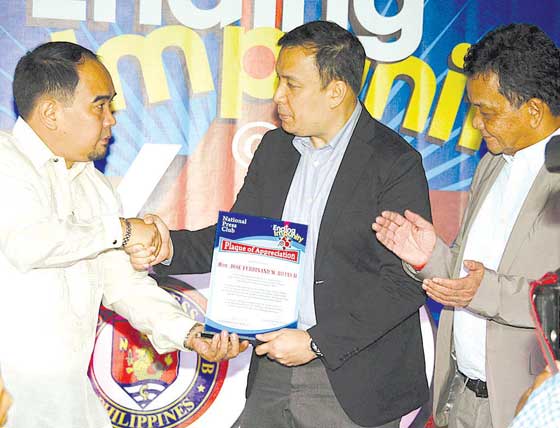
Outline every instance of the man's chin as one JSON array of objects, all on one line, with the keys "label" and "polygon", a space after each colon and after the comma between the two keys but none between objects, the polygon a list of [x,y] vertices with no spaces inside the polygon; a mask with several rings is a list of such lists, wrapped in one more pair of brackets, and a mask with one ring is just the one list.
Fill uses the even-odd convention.
[{"label": "man's chin", "polygon": [[282,121],[281,119],[280,124],[281,128],[286,132],[288,133],[292,133],[291,130],[291,128],[288,123],[285,122],[287,121]]},{"label": "man's chin", "polygon": [[299,131],[296,126],[294,126],[293,122],[292,124],[285,122],[281,122],[281,127],[285,132],[293,135],[302,137],[304,136],[300,129]]},{"label": "man's chin", "polygon": [[503,153],[503,148],[501,145],[494,142],[489,142],[485,140],[486,142],[486,146],[489,152],[490,152],[495,155],[498,155]]},{"label": "man's chin", "polygon": [[107,154],[107,151],[108,147],[106,146],[101,149],[91,153],[88,156],[89,161],[96,161],[101,160],[105,158]]}]

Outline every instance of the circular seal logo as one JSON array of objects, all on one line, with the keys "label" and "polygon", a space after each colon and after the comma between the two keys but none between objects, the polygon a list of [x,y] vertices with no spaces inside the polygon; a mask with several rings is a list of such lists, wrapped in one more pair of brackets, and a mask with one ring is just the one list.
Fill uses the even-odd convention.
[{"label": "circular seal logo", "polygon": [[[146,336],[138,332],[123,318],[105,308],[101,308],[97,332],[97,337],[89,372],[91,382],[107,412],[114,428],[180,428],[189,426],[207,410],[216,398],[222,386],[227,373],[228,362],[215,363],[204,360],[193,352],[173,352],[160,355],[152,346]],[[204,322],[206,299],[194,289],[182,282],[171,278],[165,278],[160,285],[176,299],[190,317],[200,322]]]},{"label": "circular seal logo", "polygon": [[252,160],[253,154],[261,140],[264,134],[268,131],[276,128],[276,126],[268,122],[262,121],[253,122],[247,123],[237,130],[232,140],[232,153],[234,158],[243,168],[247,168]]}]

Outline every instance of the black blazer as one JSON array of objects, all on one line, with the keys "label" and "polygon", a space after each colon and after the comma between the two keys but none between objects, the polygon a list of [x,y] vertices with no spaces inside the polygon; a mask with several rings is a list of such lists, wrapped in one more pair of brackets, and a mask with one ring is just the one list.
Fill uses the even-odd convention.
[{"label": "black blazer", "polygon": [[[426,301],[420,285],[404,272],[400,260],[377,241],[370,225],[382,210],[403,211],[408,208],[427,218],[431,219],[427,185],[420,155],[396,133],[375,120],[363,109],[332,186],[321,223],[316,253],[314,293],[317,324],[308,331],[325,355],[323,359],[334,392],[342,407],[354,422],[361,425],[376,426],[395,419],[418,407],[428,400],[428,392],[418,310]],[[285,202],[300,156],[292,144],[293,136],[279,128],[266,133],[256,151],[232,211],[254,215],[281,218]],[[175,231],[171,233],[174,249],[173,263],[168,267],[158,266],[155,272],[168,274],[209,272],[211,265],[215,225],[198,231]],[[258,366],[258,358],[253,354],[247,389],[248,395]]]}]

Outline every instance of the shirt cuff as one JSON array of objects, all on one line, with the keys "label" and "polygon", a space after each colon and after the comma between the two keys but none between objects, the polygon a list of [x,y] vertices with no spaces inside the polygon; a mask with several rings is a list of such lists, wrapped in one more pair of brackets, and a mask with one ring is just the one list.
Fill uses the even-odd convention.
[{"label": "shirt cuff", "polygon": [[102,216],[101,219],[104,227],[106,240],[108,248],[120,248],[122,245],[122,229],[120,219],[118,216],[110,215],[112,216]]},{"label": "shirt cuff", "polygon": [[190,350],[186,348],[184,343],[188,333],[194,326],[197,322],[184,315],[164,322],[158,325],[158,333],[153,332],[150,338],[154,347],[160,354],[177,350],[186,351]]}]

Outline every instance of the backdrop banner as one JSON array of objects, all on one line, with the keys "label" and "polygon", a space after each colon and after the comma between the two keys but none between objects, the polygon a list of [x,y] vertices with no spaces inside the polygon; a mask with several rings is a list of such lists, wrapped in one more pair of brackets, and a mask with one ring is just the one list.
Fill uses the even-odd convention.
[{"label": "backdrop banner", "polygon": [[[461,70],[466,49],[490,29],[513,21],[539,24],[558,44],[560,40],[560,2],[553,0],[291,0],[0,0],[0,130],[10,131],[17,117],[11,87],[16,62],[25,52],[42,43],[57,40],[74,41],[97,53],[112,75],[117,94],[113,104],[117,122],[107,158],[96,164],[118,187],[127,217],[157,212],[171,228],[199,229],[215,222],[219,211],[231,208],[263,133],[280,125],[272,98],[276,86],[275,63],[278,52],[277,41],[282,34],[305,22],[321,19],[334,21],[358,35],[367,53],[361,99],[370,114],[398,132],[421,153],[429,185],[436,228],[449,243],[455,237],[475,167],[486,151],[479,132],[471,126],[472,112],[465,100],[466,79]],[[102,308],[99,319],[98,336],[89,376],[115,427],[129,428],[176,427],[228,428],[234,426],[242,408],[250,350],[237,359],[219,364],[207,362],[190,353],[157,354],[143,335],[136,333],[125,320]],[[158,278],[159,283],[175,297],[192,317],[203,321],[208,287],[208,275],[193,275],[176,278]],[[432,301],[422,314],[428,377],[433,375],[433,328],[438,319],[439,306]],[[400,427],[423,427],[429,420],[428,405],[405,418]]]}]

